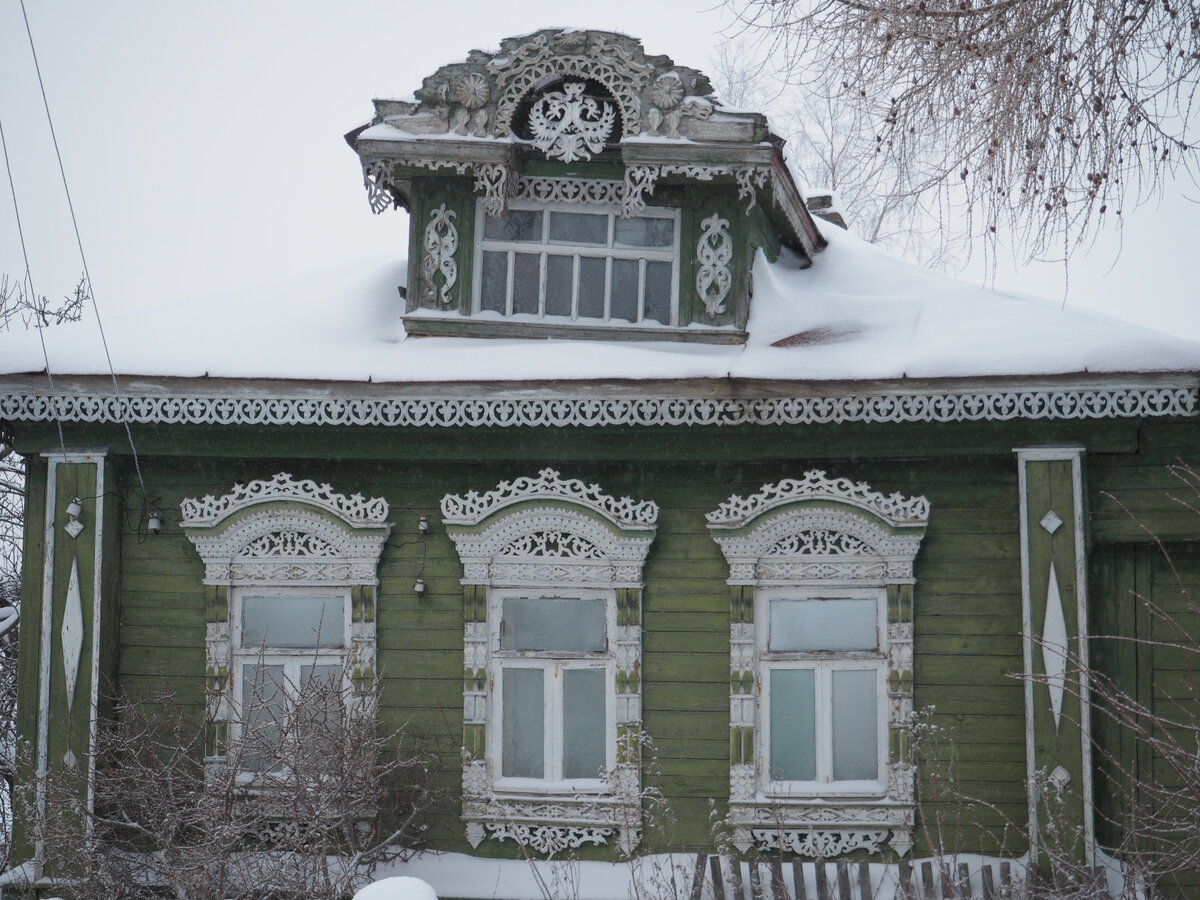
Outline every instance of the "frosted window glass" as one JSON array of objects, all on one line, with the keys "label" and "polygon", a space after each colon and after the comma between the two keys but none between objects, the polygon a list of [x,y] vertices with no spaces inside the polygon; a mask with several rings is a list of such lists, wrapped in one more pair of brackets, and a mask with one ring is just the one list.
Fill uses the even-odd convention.
[{"label": "frosted window glass", "polygon": [[563,773],[565,778],[598,778],[606,767],[605,738],[606,726],[605,703],[605,671],[597,669],[565,669],[563,674]]},{"label": "frosted window glass", "polygon": [[770,738],[770,778],[774,781],[812,781],[816,779],[815,702],[815,671],[808,669],[772,669],[769,674]]},{"label": "frosted window glass", "polygon": [[877,726],[878,676],[874,670],[833,670],[832,675],[833,732],[832,738],[833,774],[834,780],[876,780],[879,776],[879,760]]},{"label": "frosted window glass", "polygon": [[670,324],[672,264],[664,262],[648,262],[646,268],[644,310],[643,320]]},{"label": "frosted window glass", "polygon": [[539,254],[515,253],[514,258],[513,297],[512,308],[513,313],[521,313],[538,314],[540,283],[540,258]]},{"label": "frosted window glass", "polygon": [[574,280],[574,258],[569,256],[556,256],[552,255],[547,257],[547,277],[545,311],[546,315],[570,316],[572,312],[572,299]]},{"label": "frosted window glass", "polygon": [[526,210],[509,210],[506,215],[499,217],[488,215],[484,217],[484,234],[486,238],[513,241],[542,241],[542,211]]},{"label": "frosted window glass", "polygon": [[[282,738],[282,729],[287,717],[286,678],[282,664],[248,665],[242,667],[242,689],[241,704],[244,727],[241,768],[247,771],[259,771],[268,767]],[[274,768],[280,767],[277,761]]]},{"label": "frosted window glass", "polygon": [[618,245],[653,248],[670,248],[674,242],[674,220],[669,218],[651,217],[635,217],[628,219],[617,218],[615,222],[614,243]]},{"label": "frosted window glass", "polygon": [[525,650],[579,652],[606,650],[606,600],[599,598],[540,598],[508,597],[503,600],[501,640],[501,650]]},{"label": "frosted window glass", "polygon": [[503,732],[502,773],[504,777],[544,778],[544,674],[542,669],[535,669],[507,667],[503,670],[502,727]]},{"label": "frosted window glass", "polygon": [[596,318],[604,318],[606,261],[602,258],[580,257],[580,277],[578,314],[583,317]]},{"label": "frosted window glass", "polygon": [[612,286],[610,312],[610,319],[621,319],[631,322],[637,321],[639,282],[639,264],[637,260],[613,259],[612,264]]},{"label": "frosted window glass", "polygon": [[594,245],[607,245],[608,216],[576,213],[552,212],[550,220],[550,240],[555,241]]},{"label": "frosted window glass", "polygon": [[271,648],[341,648],[344,644],[344,596],[287,595],[283,596],[248,596],[243,599],[242,610],[243,614],[241,647],[247,649],[264,646]]},{"label": "frosted window glass", "polygon": [[480,306],[482,310],[490,310],[504,313],[506,305],[508,261],[506,252],[484,252],[483,261]]},{"label": "frosted window glass", "polygon": [[778,599],[770,603],[770,634],[769,649],[774,652],[801,651],[873,650],[878,646],[876,601],[867,599]]}]

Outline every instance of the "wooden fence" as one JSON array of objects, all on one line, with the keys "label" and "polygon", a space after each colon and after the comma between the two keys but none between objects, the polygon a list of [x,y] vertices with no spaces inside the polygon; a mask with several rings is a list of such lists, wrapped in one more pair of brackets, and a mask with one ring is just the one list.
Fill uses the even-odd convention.
[{"label": "wooden fence", "polygon": [[691,884],[690,900],[712,897],[716,900],[894,900],[1008,900],[1013,894],[1012,868],[1009,862],[985,863],[975,868],[974,877],[967,863],[925,861],[914,867],[905,860],[884,869],[880,880],[881,866],[871,866],[866,862],[851,863],[845,860],[835,862],[795,860],[785,864],[781,860],[741,862],[726,858],[697,854]]}]

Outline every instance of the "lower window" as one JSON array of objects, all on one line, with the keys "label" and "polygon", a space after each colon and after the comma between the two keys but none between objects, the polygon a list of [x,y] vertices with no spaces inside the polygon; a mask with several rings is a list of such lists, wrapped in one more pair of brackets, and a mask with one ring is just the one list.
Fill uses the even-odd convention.
[{"label": "lower window", "polygon": [[614,606],[612,591],[555,595],[495,590],[491,601],[492,637],[492,736],[488,743],[499,756],[493,762],[497,790],[571,792],[604,790],[606,773],[614,766],[615,720],[611,686],[615,675],[609,636],[613,624]]},{"label": "lower window", "polygon": [[246,771],[278,771],[286,768],[290,752],[321,753],[323,744],[337,736],[345,701],[345,657],[349,619],[349,592],[344,590],[293,588],[264,591],[243,588],[234,591],[233,672],[237,710],[234,738],[240,741],[239,765]]},{"label": "lower window", "polygon": [[886,664],[883,590],[816,595],[795,589],[765,590],[763,614],[757,618],[767,633],[760,636],[760,683],[764,698],[761,723],[766,759],[761,769],[768,794],[880,794],[884,789],[881,771],[886,760],[885,681]]}]

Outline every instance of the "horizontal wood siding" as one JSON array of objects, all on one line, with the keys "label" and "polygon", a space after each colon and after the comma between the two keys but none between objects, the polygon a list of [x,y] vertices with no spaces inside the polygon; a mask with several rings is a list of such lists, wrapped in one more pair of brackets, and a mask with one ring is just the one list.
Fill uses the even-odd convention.
[{"label": "horizontal wood siding", "polygon": [[[148,494],[169,517],[161,535],[147,536],[135,526],[142,500],[128,469],[124,475],[120,580],[121,626],[117,667],[119,687],[132,697],[152,696],[167,688],[199,716],[202,709],[205,631],[203,565],[177,524],[181,499],[226,493],[233,484],[282,472],[329,483],[339,491],[387,498],[394,528],[379,565],[378,644],[386,725],[407,727],[445,748],[444,788],[457,797],[462,718],[462,566],[440,522],[439,501],[446,492],[481,491],[549,465],[616,495],[655,500],[661,507],[658,531],[645,566],[643,683],[644,724],[654,742],[644,784],[662,791],[673,814],[648,830],[645,849],[711,850],[709,799],[720,805],[728,795],[729,663],[729,596],[726,565],[703,516],[727,498],[818,467],[835,476],[867,481],[875,490],[929,496],[933,513],[916,565],[914,698],[937,733],[924,748],[917,856],[945,841],[966,851],[1021,853],[1026,847],[1013,824],[1025,820],[1023,687],[1021,681],[1021,579],[1016,462],[1011,449],[1038,434],[1095,440],[1104,450],[1086,456],[1093,536],[1109,542],[1145,540],[1144,532],[1117,513],[1111,493],[1143,519],[1181,535],[1189,525],[1164,493],[1176,482],[1162,467],[1200,437],[1196,424],[1096,423],[942,425],[707,430],[425,431],[317,432],[313,429],[157,430],[140,460]],[[435,817],[429,841],[440,849],[468,851],[456,800]],[[517,857],[514,845],[485,841],[478,852]],[[432,527],[426,539],[417,534],[417,518],[427,516]],[[422,600],[411,589],[418,575],[428,586]],[[75,441],[99,432],[84,425]],[[186,455],[190,447],[211,455],[201,459]]]}]

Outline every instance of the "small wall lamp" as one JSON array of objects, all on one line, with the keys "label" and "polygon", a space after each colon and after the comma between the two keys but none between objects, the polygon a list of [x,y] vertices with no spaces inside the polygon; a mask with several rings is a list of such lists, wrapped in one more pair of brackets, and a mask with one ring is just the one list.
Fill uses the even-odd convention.
[{"label": "small wall lamp", "polygon": [[428,517],[424,516],[420,516],[418,522],[418,532],[422,535],[428,535],[430,527]]},{"label": "small wall lamp", "polygon": [[426,586],[423,578],[418,577],[413,587],[413,590],[418,600],[423,599],[426,590]]},{"label": "small wall lamp", "polygon": [[152,512],[149,516],[147,524],[147,530],[150,535],[158,535],[162,529],[162,518],[160,514],[156,512]]}]

